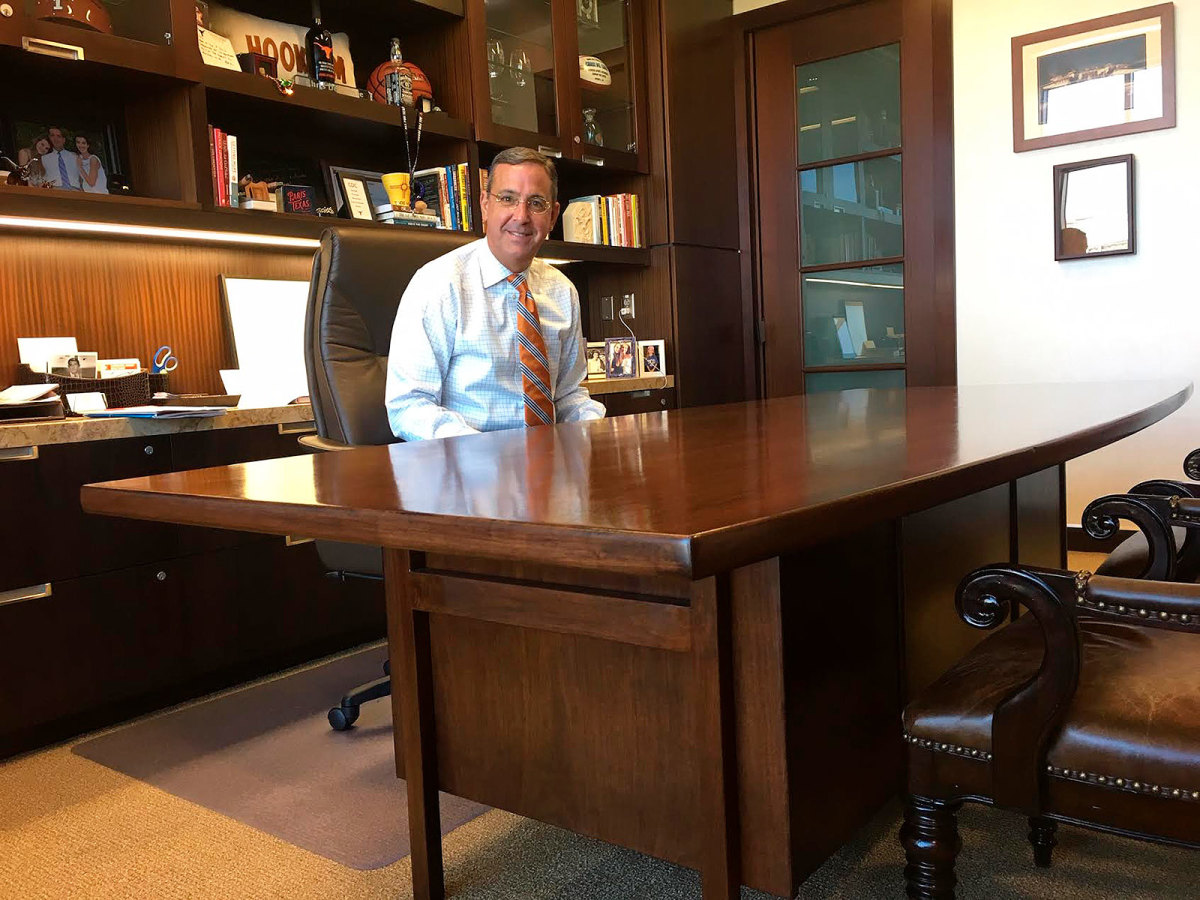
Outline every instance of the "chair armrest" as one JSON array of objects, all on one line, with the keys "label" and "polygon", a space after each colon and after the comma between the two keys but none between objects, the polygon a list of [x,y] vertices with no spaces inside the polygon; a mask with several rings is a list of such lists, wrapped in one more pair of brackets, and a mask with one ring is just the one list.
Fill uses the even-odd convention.
[{"label": "chair armrest", "polygon": [[307,434],[298,438],[299,443],[307,447],[323,451],[340,451],[354,449],[354,445],[346,444],[311,434]]},{"label": "chair armrest", "polygon": [[1183,470],[1186,477],[1195,481],[1200,481],[1200,448],[1192,451],[1185,457],[1183,465]]},{"label": "chair armrest", "polygon": [[1200,485],[1166,479],[1153,479],[1141,482],[1130,488],[1127,493],[1135,495],[1176,496],[1195,498],[1200,497]]},{"label": "chair armrest", "polygon": [[1015,806],[1035,815],[1039,812],[1046,746],[1064,716],[1078,685],[1081,654],[1075,615],[1076,576],[1069,572],[1031,567],[993,566],[972,571],[960,584],[956,593],[956,607],[963,620],[975,627],[990,629],[1008,620],[1018,604],[1026,607],[1033,615],[1043,634],[1044,650],[1037,674],[1001,701],[993,712],[992,755],[994,799],[998,805]]},{"label": "chair armrest", "polygon": [[1120,622],[1175,631],[1200,633],[1200,584],[1162,582],[1094,575],[1082,571],[1078,578],[1076,605],[1091,617]]},{"label": "chair armrest", "polygon": [[1102,540],[1114,537],[1118,532],[1120,519],[1132,521],[1144,534],[1148,546],[1148,560],[1146,568],[1138,577],[1162,581],[1173,580],[1176,576],[1177,558],[1178,554],[1173,532],[1169,522],[1171,514],[1169,497],[1146,495],[1113,494],[1093,500],[1084,510],[1081,519],[1082,528],[1092,538]]}]

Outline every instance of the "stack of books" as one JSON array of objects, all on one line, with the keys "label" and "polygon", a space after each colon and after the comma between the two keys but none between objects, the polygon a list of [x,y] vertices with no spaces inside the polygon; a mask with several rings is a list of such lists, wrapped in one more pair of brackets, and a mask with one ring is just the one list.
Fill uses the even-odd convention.
[{"label": "stack of books", "polygon": [[[414,173],[411,195],[413,204],[420,198],[428,205],[427,213],[437,217],[437,227],[444,229],[470,232],[473,228],[470,198],[469,171],[467,162],[454,165],[423,169]],[[427,224],[406,218],[396,218],[397,224]]]},{"label": "stack of books", "polygon": [[563,215],[564,241],[624,247],[642,247],[638,194],[623,193],[609,196],[593,195],[572,199],[567,205]]}]

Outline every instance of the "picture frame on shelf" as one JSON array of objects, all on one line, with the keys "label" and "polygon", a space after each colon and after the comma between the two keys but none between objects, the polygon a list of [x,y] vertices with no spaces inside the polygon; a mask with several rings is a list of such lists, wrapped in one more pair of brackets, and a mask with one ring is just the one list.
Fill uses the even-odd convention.
[{"label": "picture frame on shelf", "polygon": [[586,381],[603,380],[606,376],[606,350],[604,341],[588,341],[585,352],[586,364]]},{"label": "picture frame on shelf", "polygon": [[1023,35],[1012,38],[1013,124],[1014,153],[1176,126],[1175,79],[1174,7],[1167,3]]},{"label": "picture frame on shelf", "polygon": [[1136,253],[1134,158],[1132,153],[1054,166],[1055,260],[1059,261],[1131,254]]},{"label": "picture frame on shelf", "polygon": [[[337,215],[346,218],[380,220],[375,208],[386,204],[390,210],[390,201],[383,183],[383,173],[326,164],[324,166],[329,194],[334,209]],[[361,215],[362,211],[361,204],[355,204],[356,208],[351,208],[347,201],[347,193],[344,187],[345,179],[361,184],[367,195],[366,216]],[[356,196],[358,188],[352,188]]]},{"label": "picture frame on shelf", "polygon": [[600,0],[576,0],[577,10],[577,19],[579,24],[590,29],[596,29],[600,27],[599,18],[599,6]]},{"label": "picture frame on shelf", "polygon": [[[18,119],[11,122],[7,144],[15,148],[13,157],[20,167],[29,166],[29,186],[90,193],[129,193],[122,171],[120,144],[115,124],[103,120],[69,115],[38,120]],[[63,183],[62,169],[57,164],[59,148],[63,151],[62,155],[68,182]]]},{"label": "picture frame on shelf", "polygon": [[606,378],[612,379],[619,378],[632,378],[637,376],[638,368],[635,343],[633,337],[620,337],[605,339],[605,368]]},{"label": "picture frame on shelf", "polygon": [[638,341],[638,371],[640,376],[645,377],[666,376],[665,340]]}]

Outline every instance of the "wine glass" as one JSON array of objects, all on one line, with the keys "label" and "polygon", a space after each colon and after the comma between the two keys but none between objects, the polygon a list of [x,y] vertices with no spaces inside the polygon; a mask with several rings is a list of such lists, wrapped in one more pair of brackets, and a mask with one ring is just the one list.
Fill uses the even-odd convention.
[{"label": "wine glass", "polygon": [[489,80],[489,92],[492,100],[503,100],[503,90],[502,77],[506,64],[507,55],[502,42],[498,39],[489,39],[487,43],[486,52],[488,62]]},{"label": "wine glass", "polygon": [[531,70],[531,64],[528,56],[526,52],[522,50],[514,50],[510,59],[510,64],[513,80],[515,84],[518,88],[524,88],[528,81],[528,76]]}]

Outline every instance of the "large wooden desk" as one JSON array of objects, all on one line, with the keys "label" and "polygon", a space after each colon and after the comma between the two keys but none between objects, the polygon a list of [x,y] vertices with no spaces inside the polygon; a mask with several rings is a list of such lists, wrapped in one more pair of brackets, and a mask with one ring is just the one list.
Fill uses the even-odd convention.
[{"label": "large wooden desk", "polygon": [[804,876],[860,826],[901,784],[900,710],[907,691],[937,676],[975,639],[952,613],[952,586],[972,566],[1004,560],[1059,565],[1065,561],[1062,462],[1146,427],[1180,406],[1192,390],[1180,382],[832,393],[293,458],[85,486],[84,507],[98,513],[384,544],[398,769],[408,773],[415,892],[421,898],[443,895],[437,788],[701,869],[705,898],[734,898],[741,883],[791,897]]}]

